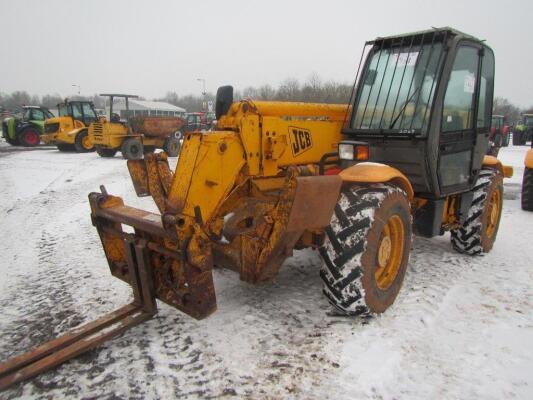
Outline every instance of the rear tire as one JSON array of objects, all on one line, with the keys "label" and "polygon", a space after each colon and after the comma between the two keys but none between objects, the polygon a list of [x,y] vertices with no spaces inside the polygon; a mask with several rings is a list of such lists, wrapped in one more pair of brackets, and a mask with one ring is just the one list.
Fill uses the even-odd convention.
[{"label": "rear tire", "polygon": [[73,145],[69,144],[57,144],[57,149],[61,152],[70,152],[75,150]]},{"label": "rear tire", "polygon": [[8,143],[13,146],[18,146],[20,145],[17,139],[13,139],[8,136],[5,137],[7,143]]},{"label": "rear tire", "polygon": [[507,133],[504,137],[502,145],[504,146],[502,147],[508,147],[510,142],[510,133]]},{"label": "rear tire", "polygon": [[492,248],[496,239],[500,221],[503,201],[503,179],[501,174],[497,170],[483,169],[480,174],[473,190],[473,197],[472,204],[465,221],[462,227],[451,230],[451,242],[453,247],[457,252],[472,255],[476,255],[489,252]]},{"label": "rear tire", "polygon": [[95,150],[94,146],[90,140],[87,130],[83,130],[76,135],[74,146],[76,152],[81,153],[91,152]]},{"label": "rear tire", "polygon": [[100,157],[106,158],[110,158],[115,156],[117,152],[117,149],[112,149],[106,148],[99,146],[95,146],[95,149],[97,153]]},{"label": "rear tire", "polygon": [[142,142],[138,139],[134,138],[129,138],[131,139],[126,139],[123,143],[121,147],[121,151],[124,158],[128,160],[137,160],[143,158],[144,151]]},{"label": "rear tire", "polygon": [[409,201],[404,191],[394,186],[386,184],[374,184],[367,186],[351,186],[342,191],[330,224],[326,229],[327,238],[324,245],[319,251],[324,261],[320,274],[324,284],[323,292],[333,306],[343,314],[350,315],[367,315],[371,313],[382,313],[394,302],[402,285],[408,263],[412,233],[412,226]]},{"label": "rear tire", "polygon": [[527,132],[514,132],[513,135],[513,145],[515,146],[524,145],[526,144]]},{"label": "rear tire", "polygon": [[30,126],[23,129],[18,135],[18,141],[20,145],[27,147],[34,147],[40,144],[40,135],[38,130],[34,127]]},{"label": "rear tire", "polygon": [[170,157],[174,157],[178,156],[181,148],[181,144],[179,140],[174,136],[169,136],[165,141],[163,148],[163,149],[167,154]]},{"label": "rear tire", "polygon": [[526,211],[533,211],[533,169],[525,167],[522,184],[521,199],[521,208]]}]

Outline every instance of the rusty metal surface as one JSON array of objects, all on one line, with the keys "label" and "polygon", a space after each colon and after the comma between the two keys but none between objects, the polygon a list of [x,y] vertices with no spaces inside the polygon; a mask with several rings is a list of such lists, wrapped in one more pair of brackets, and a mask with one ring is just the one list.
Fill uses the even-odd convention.
[{"label": "rusty metal surface", "polygon": [[136,240],[129,238],[124,241],[125,253],[127,254],[129,274],[135,301],[96,320],[77,328],[30,351],[15,357],[0,364],[0,392],[17,383],[28,379],[53,368],[74,357],[96,347],[111,338],[138,324],[147,320],[157,313],[154,291],[149,271],[150,267],[147,244],[146,240]]},{"label": "rusty metal surface", "polygon": [[165,212],[167,208],[168,196],[170,192],[174,175],[168,164],[168,159],[166,153],[147,153],[143,160],[128,160],[128,168],[136,193],[139,197],[152,196],[161,213]]},{"label": "rusty metal surface", "polygon": [[297,184],[295,196],[287,226],[287,231],[299,231],[307,229],[317,229],[326,227],[329,223],[333,214],[334,208],[337,203],[342,183],[342,179],[336,175],[331,176],[323,176],[301,177],[296,178]]},{"label": "rusty metal surface", "polygon": [[162,116],[139,116],[130,118],[129,122],[133,130],[137,134],[142,134],[151,137],[166,137],[181,129],[185,122],[182,118],[178,117]]},{"label": "rusty metal surface", "polygon": [[134,188],[136,192],[137,196],[141,197],[150,196],[150,191],[148,185],[148,180],[146,168],[144,163],[144,159],[140,160],[128,160],[127,165]]},{"label": "rusty metal surface", "polygon": [[104,196],[98,193],[90,193],[89,198],[91,203],[92,213],[93,217],[97,217],[117,223],[121,223],[129,225],[141,230],[163,237],[167,236],[166,231],[164,230],[160,215],[120,204],[115,204],[109,208],[106,203],[113,199],[119,199],[112,196]]},{"label": "rusty metal surface", "polygon": [[[216,310],[216,301],[212,271],[212,258],[208,238],[199,226],[195,227],[195,235],[184,240],[180,240],[173,225],[166,229],[161,220],[161,215],[148,212],[123,205],[116,197],[101,193],[91,193],[89,197],[91,205],[93,223],[98,231],[112,275],[132,285],[139,278],[131,274],[127,267],[133,259],[139,260],[139,256],[126,247],[126,251],[120,251],[120,244],[136,238],[144,241],[146,248],[147,265],[145,277],[142,281],[143,287],[149,279],[157,298],[197,319],[204,318]],[[122,224],[133,226],[135,230],[135,235],[123,232]],[[134,295],[137,299],[141,294],[134,291]]]}]

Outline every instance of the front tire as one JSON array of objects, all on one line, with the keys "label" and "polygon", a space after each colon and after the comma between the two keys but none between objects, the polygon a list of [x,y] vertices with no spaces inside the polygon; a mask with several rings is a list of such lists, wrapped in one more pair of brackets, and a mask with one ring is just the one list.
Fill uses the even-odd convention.
[{"label": "front tire", "polygon": [[462,227],[451,230],[451,242],[453,247],[457,252],[472,255],[476,255],[489,252],[492,248],[496,239],[500,221],[503,202],[503,180],[502,176],[498,171],[489,169],[482,169],[473,191],[473,197],[472,204],[464,223]]},{"label": "front tire", "polygon": [[526,211],[533,211],[533,169],[525,167],[522,184],[521,197],[521,208]]},{"label": "front tire", "polygon": [[382,313],[394,302],[402,285],[408,263],[412,233],[412,226],[409,201],[404,191],[395,186],[386,184],[374,184],[366,186],[351,186],[342,191],[330,224],[326,230],[327,237],[324,246],[319,249],[324,262],[320,274],[324,282],[323,292],[331,304],[342,313],[348,315],[367,315],[371,313]]},{"label": "front tire", "polygon": [[74,146],[76,152],[80,153],[91,152],[95,150],[93,144],[88,135],[88,131],[84,130],[83,130],[76,135]]},{"label": "front tire", "polygon": [[178,156],[179,153],[181,148],[181,144],[179,140],[174,136],[169,136],[165,141],[163,148],[163,149],[167,154],[170,157],[174,157]]},{"label": "front tire", "polygon": [[112,149],[106,148],[99,146],[95,146],[95,149],[97,153],[100,157],[106,158],[110,158],[115,156],[117,152],[117,149]]},{"label": "front tire", "polygon": [[30,126],[23,129],[18,135],[18,141],[20,145],[27,147],[34,147],[40,144],[40,135],[38,130],[34,127]]},{"label": "front tire", "polygon": [[129,138],[124,141],[121,147],[121,151],[124,158],[128,160],[135,160],[142,159],[144,154],[143,143],[139,139],[133,138]]}]

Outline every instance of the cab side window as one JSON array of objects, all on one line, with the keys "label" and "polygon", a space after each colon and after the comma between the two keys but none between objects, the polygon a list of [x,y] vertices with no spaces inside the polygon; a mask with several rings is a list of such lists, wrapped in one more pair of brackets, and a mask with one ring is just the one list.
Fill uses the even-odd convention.
[{"label": "cab side window", "polygon": [[74,103],[70,105],[72,109],[72,117],[77,120],[81,120],[82,119],[82,115],[81,110],[79,104],[75,103]]},{"label": "cab side window", "polygon": [[97,120],[97,117],[93,109],[90,104],[84,103],[83,102],[82,107],[83,112],[85,119],[85,123],[88,124]]},{"label": "cab side window", "polygon": [[[494,76],[494,56],[492,50],[485,48],[483,57],[482,58],[481,73],[480,88],[478,105],[477,128],[486,128],[490,127],[491,116],[492,112],[493,102]],[[497,128],[501,128],[504,122],[499,119],[498,120]]]},{"label": "cab side window", "polygon": [[442,117],[442,133],[473,129],[474,99],[478,67],[479,57],[479,50],[475,48],[467,46],[461,46],[458,50],[447,87],[444,101]]},{"label": "cab side window", "polygon": [[38,109],[33,109],[32,112],[32,120],[40,121],[44,121],[45,119],[44,112]]}]

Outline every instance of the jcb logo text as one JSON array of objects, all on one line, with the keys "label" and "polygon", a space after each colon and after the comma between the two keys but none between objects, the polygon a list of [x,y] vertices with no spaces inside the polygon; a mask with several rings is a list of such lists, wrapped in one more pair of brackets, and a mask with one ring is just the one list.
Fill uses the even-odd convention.
[{"label": "jcb logo text", "polygon": [[312,147],[312,137],[310,131],[305,129],[293,127],[289,127],[289,134],[291,142],[291,147],[293,155],[296,156],[301,154],[306,151]]}]

